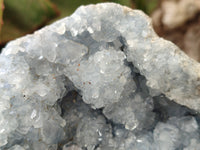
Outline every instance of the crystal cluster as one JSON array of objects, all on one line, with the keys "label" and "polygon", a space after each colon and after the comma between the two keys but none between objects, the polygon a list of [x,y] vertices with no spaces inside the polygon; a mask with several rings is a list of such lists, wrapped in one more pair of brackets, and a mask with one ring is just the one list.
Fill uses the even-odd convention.
[{"label": "crystal cluster", "polygon": [[153,30],[149,18],[140,11],[132,9],[112,3],[103,3],[98,5],[81,6],[71,16],[58,21],[32,34],[10,42],[4,49],[0,57],[0,146],[0,150],[183,150],[198,150],[200,146],[200,118],[198,112],[200,108],[200,65],[188,57],[173,44],[158,37]]}]

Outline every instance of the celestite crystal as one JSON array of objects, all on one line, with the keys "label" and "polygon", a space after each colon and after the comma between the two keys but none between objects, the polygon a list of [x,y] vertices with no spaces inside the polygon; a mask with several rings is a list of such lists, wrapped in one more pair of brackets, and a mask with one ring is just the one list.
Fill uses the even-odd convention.
[{"label": "celestite crystal", "polygon": [[112,3],[104,3],[95,5],[81,6],[71,16],[58,21],[32,34],[18,39],[7,44],[0,57],[0,150],[7,150],[200,150],[200,118],[198,112],[200,108],[200,64],[191,59],[182,52],[172,43],[158,37],[152,28],[150,19],[142,12],[138,10],[132,10],[126,7]]}]

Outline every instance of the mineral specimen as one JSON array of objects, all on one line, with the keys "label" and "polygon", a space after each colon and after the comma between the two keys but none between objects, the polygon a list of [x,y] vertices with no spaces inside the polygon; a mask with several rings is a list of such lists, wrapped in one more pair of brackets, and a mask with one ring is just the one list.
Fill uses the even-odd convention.
[{"label": "mineral specimen", "polygon": [[199,123],[200,117],[196,111],[200,111],[200,65],[188,57],[173,44],[158,37],[154,32],[149,18],[140,11],[132,9],[112,3],[104,3],[96,5],[82,6],[71,16],[54,23],[32,34],[10,42],[4,49],[0,57],[0,96],[0,149],[5,150],[74,150],[173,150],[181,149],[190,150],[199,149],[200,145]]}]

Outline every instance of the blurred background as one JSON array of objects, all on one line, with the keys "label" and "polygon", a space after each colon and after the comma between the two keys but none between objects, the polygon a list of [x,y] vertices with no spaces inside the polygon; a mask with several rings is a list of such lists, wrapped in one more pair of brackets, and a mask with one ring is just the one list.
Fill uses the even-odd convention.
[{"label": "blurred background", "polygon": [[166,39],[171,41],[181,48],[185,52],[191,57],[196,60],[200,62],[200,0],[0,0],[0,50],[11,40],[15,39],[24,35],[29,34],[40,28],[57,20],[73,13],[78,6],[82,5],[93,4],[103,2],[113,2],[128,6],[135,9],[139,9],[143,11],[151,17],[154,28],[158,35]]}]

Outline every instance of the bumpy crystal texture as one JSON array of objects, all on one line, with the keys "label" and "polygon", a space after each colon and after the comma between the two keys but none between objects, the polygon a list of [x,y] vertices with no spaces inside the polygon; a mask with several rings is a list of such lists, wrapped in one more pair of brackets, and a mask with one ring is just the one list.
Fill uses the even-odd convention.
[{"label": "bumpy crystal texture", "polygon": [[158,37],[153,31],[150,20],[143,12],[112,3],[104,3],[96,5],[81,6],[71,16],[58,21],[32,34],[8,43],[0,56],[0,150],[7,150],[82,150],[175,150],[179,149],[189,150],[200,149],[200,137],[199,133],[200,118],[198,112],[200,108],[200,65],[188,57],[173,44]]}]

